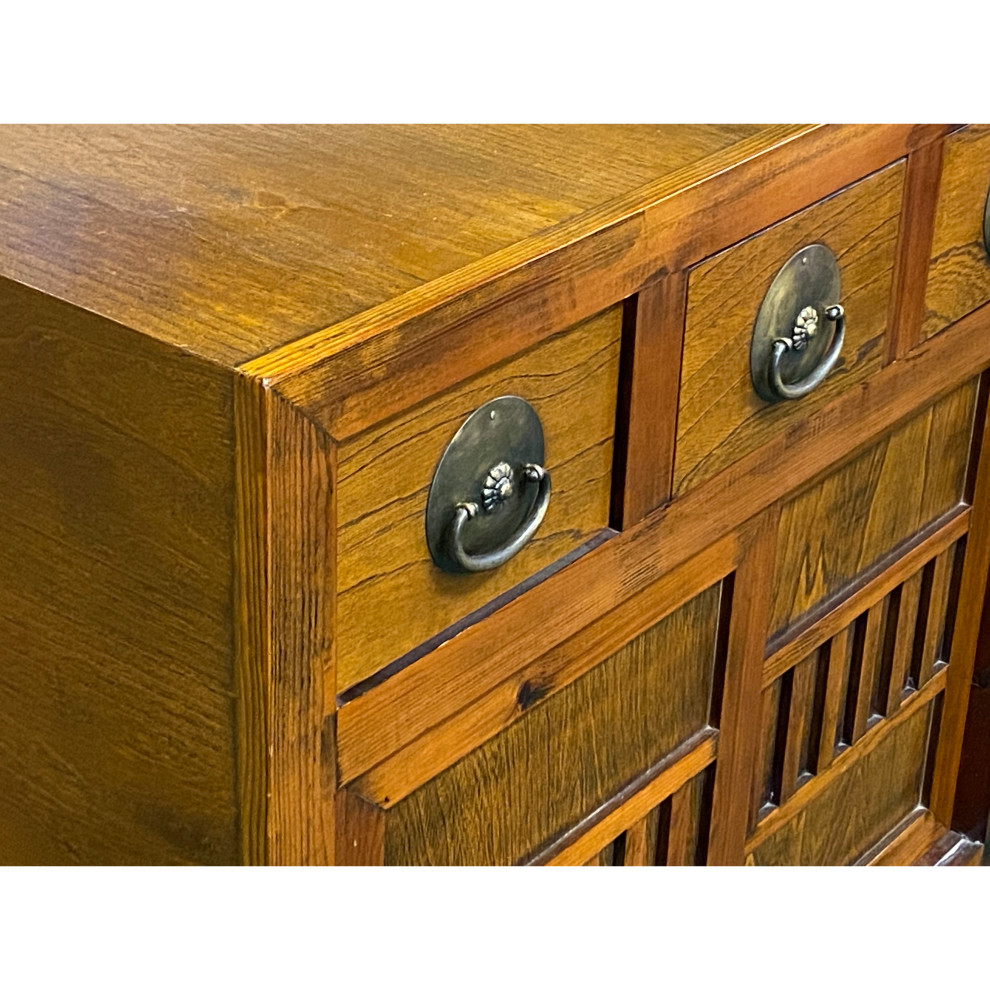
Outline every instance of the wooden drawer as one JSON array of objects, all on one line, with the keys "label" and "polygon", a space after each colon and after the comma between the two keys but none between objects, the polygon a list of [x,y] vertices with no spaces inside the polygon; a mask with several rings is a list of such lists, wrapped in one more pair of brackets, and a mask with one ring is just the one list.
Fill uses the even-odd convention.
[{"label": "wooden drawer", "polygon": [[[508,864],[534,858],[633,782],[664,768],[664,760],[681,750],[698,751],[704,764],[711,761],[712,751],[706,729],[712,717],[713,694],[722,660],[718,652],[723,583],[718,582],[650,627],[584,675],[548,697],[533,684],[525,702],[533,707],[508,727],[383,813],[385,864]],[[594,641],[593,629],[584,638]]]},{"label": "wooden drawer", "polygon": [[973,125],[948,137],[945,142],[926,293],[922,337],[928,338],[990,299],[990,263],[984,241],[984,218],[990,182],[990,125]]},{"label": "wooden drawer", "polygon": [[[608,525],[622,311],[617,305],[498,366],[341,444],[337,453],[337,689],[341,691],[366,678],[574,550]],[[498,568],[480,573],[445,574],[431,559],[423,529],[428,495],[437,461],[462,422],[480,405],[507,393],[529,400],[541,418],[546,442],[546,465],[553,482],[547,514],[533,539],[516,556]]]},{"label": "wooden drawer", "polygon": [[[905,170],[900,162],[695,266],[689,276],[673,485],[676,497],[759,447],[845,389],[877,371],[882,364]],[[841,300],[847,323],[845,345],[834,370],[814,392],[800,400],[768,403],[755,394],[750,375],[750,340],[761,304],[780,267],[799,249],[813,243],[825,243],[837,258],[841,274]]]}]

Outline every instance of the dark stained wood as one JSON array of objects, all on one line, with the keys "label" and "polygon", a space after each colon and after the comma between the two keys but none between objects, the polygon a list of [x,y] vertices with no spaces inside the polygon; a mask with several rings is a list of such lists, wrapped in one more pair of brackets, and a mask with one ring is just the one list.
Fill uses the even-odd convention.
[{"label": "dark stained wood", "polygon": [[[634,781],[594,813],[529,859],[527,864],[576,865],[584,861],[591,850],[612,841],[626,829],[652,811],[662,812],[664,803],[669,808],[669,796],[710,765],[716,757],[718,732],[706,727],[641,777]],[[666,847],[664,843],[663,850],[657,848],[657,857]]]},{"label": "dark stained wood", "polygon": [[982,228],[984,209],[990,183],[990,125],[972,125],[946,139],[925,299],[925,317],[921,335],[928,338],[990,299],[990,263],[983,243]]},{"label": "dark stained wood", "polygon": [[[917,806],[930,718],[929,709],[913,706],[908,720],[890,723],[876,745],[841,773],[830,772],[826,776],[828,785],[811,792],[810,782],[798,792],[798,796],[808,795],[797,814],[793,814],[771,830],[769,816],[757,831],[747,852],[756,865],[837,865],[855,861]],[[855,754],[857,746],[846,752]]]},{"label": "dark stained wood", "polygon": [[[0,279],[0,461],[3,465],[0,563],[0,862],[18,864],[237,863],[245,850],[257,856],[264,813],[256,804],[256,751],[240,757],[248,711],[238,714],[233,691],[247,679],[234,644],[235,458],[233,428],[233,375],[114,324]],[[252,800],[241,812],[239,802],[250,793]]]},{"label": "dark stained wood", "polygon": [[942,142],[935,142],[917,149],[908,156],[899,232],[897,255],[890,306],[890,320],[887,331],[885,363],[904,357],[919,342],[924,314],[924,301],[933,233],[935,209],[942,163]]},{"label": "dark stained wood", "polygon": [[708,862],[713,865],[742,865],[747,826],[747,811],[757,760],[756,741],[759,733],[760,695],[763,654],[769,615],[769,603],[762,587],[766,575],[773,572],[778,515],[775,507],[771,507],[754,520],[748,531],[748,548],[735,574],[720,728],[720,744],[715,776]]},{"label": "dark stained wood", "polygon": [[[355,684],[584,543],[608,525],[622,307],[614,308],[467,382],[338,447],[336,487],[338,530],[336,632],[336,693]],[[438,460],[463,421],[483,403],[506,393],[521,396],[534,406],[542,422],[553,489],[547,514],[536,535],[519,554],[500,568],[476,574],[446,574],[434,565],[423,533],[427,499]],[[402,622],[382,621],[383,613],[402,616]]]},{"label": "dark stained wood", "polygon": [[[952,129],[944,126],[913,127],[854,126],[770,129],[738,143],[725,153],[582,217],[574,227],[559,226],[547,240],[533,241],[427,286],[243,366],[248,373],[262,377],[319,421],[338,439],[349,437],[423,399],[638,291],[661,271],[679,271],[879,169]],[[731,202],[732,209],[713,209],[711,204]]]},{"label": "dark stained wood", "polygon": [[511,864],[538,849],[586,815],[706,725],[711,688],[720,588],[716,585],[680,608],[609,658],[393,807],[386,815],[385,860],[387,864]]},{"label": "dark stained wood", "polygon": [[[738,545],[737,539],[723,540],[620,605],[606,612],[602,617],[434,727],[422,733],[409,744],[356,779],[351,787],[369,800],[385,808],[397,802],[470,751],[526,714],[531,708],[551,697],[719,579],[734,566]],[[351,780],[354,755],[346,738],[342,743],[340,762],[342,779]]]},{"label": "dark stained wood", "polygon": [[760,734],[758,745],[758,751],[761,756],[752,779],[748,833],[752,832],[764,808],[777,800],[775,777],[775,766],[776,746],[781,688],[781,680],[779,677],[763,690],[761,703]]},{"label": "dark stained wood", "polygon": [[627,373],[628,405],[622,420],[627,423],[623,459],[622,485],[619,491],[619,528],[627,528],[670,499],[673,471],[685,308],[687,300],[687,278],[683,272],[665,277],[643,288],[636,296],[634,328],[631,341],[632,355]]},{"label": "dark stained wood", "polygon": [[[842,391],[876,372],[882,364],[905,168],[901,162],[707,260],[691,271],[687,303],[673,488],[678,493],[685,492],[820,407]],[[782,265],[799,249],[811,243],[824,243],[835,253],[841,272],[841,300],[846,312],[846,339],[838,365],[820,387],[799,402],[768,403],[757,395],[751,382],[750,347],[754,323],[766,293]]]},{"label": "dark stained wood", "polygon": [[967,383],[881,440],[875,446],[784,505],[781,518],[778,564],[773,587],[772,630],[778,631],[817,603],[840,590],[852,578],[961,500],[967,467],[976,391],[975,381]]},{"label": "dark stained wood", "polygon": [[[945,824],[951,823],[955,789],[965,726],[965,721],[982,613],[979,607],[968,607],[957,610],[950,651],[944,709],[931,793],[931,811]],[[958,596],[961,603],[983,602],[987,588],[987,576],[990,563],[990,419],[988,415],[977,427],[978,440],[973,450],[978,462],[973,500],[973,522],[967,540]],[[944,330],[935,340],[949,332]]]},{"label": "dark stained wood", "polygon": [[875,685],[878,669],[880,665],[888,614],[888,599],[884,599],[869,609],[863,618],[865,620],[859,665],[859,675],[855,699],[850,743],[855,744],[866,732],[869,719],[873,713],[872,702],[875,695]]}]

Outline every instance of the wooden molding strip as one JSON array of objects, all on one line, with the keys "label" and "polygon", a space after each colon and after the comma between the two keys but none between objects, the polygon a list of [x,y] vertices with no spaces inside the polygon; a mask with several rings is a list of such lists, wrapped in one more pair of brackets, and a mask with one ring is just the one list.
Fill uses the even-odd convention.
[{"label": "wooden molding strip", "polygon": [[[390,687],[392,703],[407,710],[423,707],[423,732],[369,771],[363,764],[388,748],[388,739],[375,728],[387,729],[387,723],[359,723],[360,737],[347,734],[353,724],[345,720],[343,733],[338,725],[340,779],[344,784],[363,772],[353,786],[357,794],[383,807],[389,806],[526,713],[536,703],[546,699],[607,658],[632,639],[731,572],[739,557],[739,538],[732,534],[623,601],[620,597],[594,621],[551,649],[519,668],[518,642],[487,658],[484,666],[475,662],[460,674],[486,690],[476,697],[466,693],[458,680],[441,698],[423,694],[412,676],[401,679],[398,675],[382,687]],[[465,696],[469,703],[458,711],[454,706]],[[339,718],[361,698],[340,710]],[[371,708],[372,718],[383,709]]]},{"label": "wooden molding strip", "polygon": [[[359,698],[342,706],[337,713],[338,757],[344,780],[360,775],[487,692],[536,655],[542,655],[607,611],[724,537],[782,497],[826,471],[839,466],[920,409],[928,406],[990,364],[990,306],[985,306],[919,346],[908,358],[894,363],[713,478],[576,561]],[[324,697],[327,713],[334,711],[336,698],[331,691]],[[527,643],[526,657],[517,650],[519,642]]]},{"label": "wooden molding strip", "polygon": [[885,737],[939,694],[945,687],[948,668],[944,667],[937,671],[927,683],[906,698],[896,713],[877,722],[860,740],[837,755],[827,769],[809,779],[786,803],[770,811],[758,824],[753,834],[746,843],[746,854],[750,853],[763,841],[792,819],[840,775],[865,756],[874,750]]},{"label": "wooden molding strip", "polygon": [[523,242],[463,270],[241,365],[241,371],[263,380],[318,421],[341,441],[629,296],[660,273],[679,271],[884,167],[950,130],[946,126],[841,125],[820,127],[772,129],[624,199],[587,214],[535,243]]},{"label": "wooden molding strip", "polygon": [[718,731],[708,727],[695,735],[644,775],[626,787],[609,802],[563,836],[528,860],[522,865],[581,865],[709,765],[715,760],[718,746]]},{"label": "wooden molding strip", "polygon": [[861,614],[884,598],[913,574],[953,544],[968,531],[971,514],[970,506],[958,506],[931,523],[901,546],[896,548],[859,576],[854,584],[842,589],[839,597],[827,600],[815,614],[771,641],[763,672],[763,689],[768,687],[789,669],[835,635]]}]

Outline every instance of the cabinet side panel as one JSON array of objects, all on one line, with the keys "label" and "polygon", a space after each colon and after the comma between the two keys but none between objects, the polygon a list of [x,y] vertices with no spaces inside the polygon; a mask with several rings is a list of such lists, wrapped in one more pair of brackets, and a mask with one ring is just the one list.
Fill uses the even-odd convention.
[{"label": "cabinet side panel", "polygon": [[26,288],[0,280],[0,566],[0,863],[228,863],[240,858],[235,746],[236,724],[232,631],[234,521],[233,382],[230,373]]}]

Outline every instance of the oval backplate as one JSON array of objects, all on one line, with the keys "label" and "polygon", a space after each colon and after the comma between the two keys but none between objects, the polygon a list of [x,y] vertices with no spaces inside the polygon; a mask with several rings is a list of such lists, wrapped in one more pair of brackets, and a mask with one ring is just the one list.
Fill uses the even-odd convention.
[{"label": "oval backplate", "polygon": [[537,496],[538,485],[522,483],[521,472],[526,464],[544,465],[544,433],[538,414],[528,402],[518,396],[502,396],[486,403],[469,416],[449,443],[438,464],[431,484],[426,511],[426,540],[433,560],[443,571],[463,573],[460,567],[448,557],[444,545],[444,535],[451,523],[458,504],[465,501],[482,505],[484,481],[493,467],[502,462],[509,464],[515,476],[515,494],[491,512],[480,511],[464,529],[464,549],[471,554],[487,553],[509,542],[515,533],[522,528]]},{"label": "oval backplate", "polygon": [[781,357],[781,376],[788,385],[806,378],[822,360],[831,338],[832,328],[823,315],[828,307],[840,303],[841,280],[838,263],[832,251],[823,244],[811,244],[796,252],[783,266],[773,280],[760,307],[752,335],[750,357],[750,370],[753,387],[759,396],[769,402],[781,401],[770,387],[769,376],[775,339],[790,337],[798,316],[806,306],[813,306],[819,314],[818,332],[801,352],[789,351]]}]

